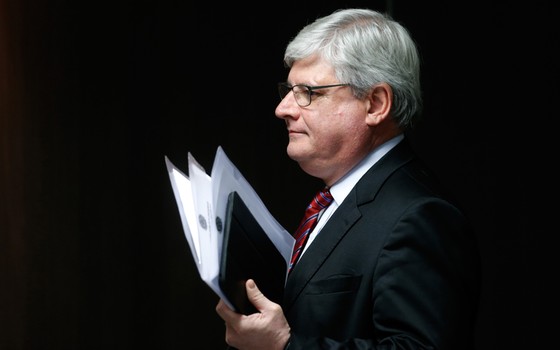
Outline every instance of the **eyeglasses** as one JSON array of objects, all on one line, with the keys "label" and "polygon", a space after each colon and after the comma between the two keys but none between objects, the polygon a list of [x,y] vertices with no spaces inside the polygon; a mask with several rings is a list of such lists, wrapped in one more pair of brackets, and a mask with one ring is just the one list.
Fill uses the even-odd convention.
[{"label": "eyeglasses", "polygon": [[292,91],[297,104],[301,107],[306,107],[310,105],[312,101],[312,96],[319,94],[313,90],[315,90],[341,86],[348,86],[351,84],[337,84],[317,86],[310,86],[302,84],[297,84],[292,86],[287,83],[283,82],[278,84],[279,93],[282,100],[286,97],[289,92]]}]

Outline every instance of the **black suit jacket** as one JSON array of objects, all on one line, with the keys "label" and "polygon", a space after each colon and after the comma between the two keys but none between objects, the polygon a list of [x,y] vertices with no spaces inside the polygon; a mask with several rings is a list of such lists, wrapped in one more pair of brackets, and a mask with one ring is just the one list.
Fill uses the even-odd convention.
[{"label": "black suit jacket", "polygon": [[451,350],[472,349],[473,330],[478,302],[479,284],[479,259],[473,234],[467,220],[460,210],[445,198],[435,179],[416,157],[405,140],[390,151],[363,176],[334,213],[292,271],[286,284],[283,308],[291,328],[290,349],[428,349]]}]

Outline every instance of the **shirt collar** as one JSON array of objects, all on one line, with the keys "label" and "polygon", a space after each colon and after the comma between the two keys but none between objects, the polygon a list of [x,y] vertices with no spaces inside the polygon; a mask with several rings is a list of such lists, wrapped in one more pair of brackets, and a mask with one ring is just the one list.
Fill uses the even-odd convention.
[{"label": "shirt collar", "polygon": [[381,158],[400,142],[404,139],[404,134],[400,134],[376,148],[363,158],[360,162],[338,181],[329,188],[335,202],[339,205],[347,196],[352,189],[364,174]]}]

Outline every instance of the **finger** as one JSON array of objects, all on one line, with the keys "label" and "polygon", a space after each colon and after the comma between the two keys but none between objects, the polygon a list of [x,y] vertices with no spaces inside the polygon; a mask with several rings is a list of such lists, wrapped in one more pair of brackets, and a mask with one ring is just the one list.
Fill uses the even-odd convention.
[{"label": "finger", "polygon": [[272,302],[260,291],[253,279],[246,280],[246,285],[247,295],[250,301],[258,310],[262,310],[266,308],[267,304]]},{"label": "finger", "polygon": [[215,309],[218,314],[222,319],[226,321],[226,322],[232,318],[235,313],[222,299],[220,299]]}]

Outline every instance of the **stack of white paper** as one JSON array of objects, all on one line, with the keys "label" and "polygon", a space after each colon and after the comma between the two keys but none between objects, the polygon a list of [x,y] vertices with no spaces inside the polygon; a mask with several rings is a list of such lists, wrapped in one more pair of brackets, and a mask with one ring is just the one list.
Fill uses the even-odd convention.
[{"label": "stack of white paper", "polygon": [[185,236],[202,280],[221,298],[232,307],[230,302],[220,289],[218,280],[221,254],[222,250],[222,235],[228,195],[232,192],[236,191],[285,260],[288,266],[294,244],[294,239],[291,234],[284,229],[270,213],[258,195],[226,155],[220,145],[217,150],[210,177],[203,167],[188,152],[188,176],[181,171],[165,156],[166,165],[178,208]]}]

